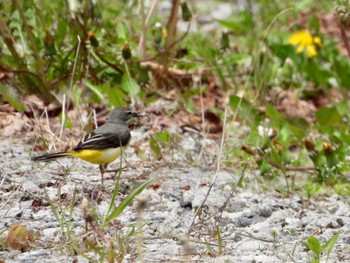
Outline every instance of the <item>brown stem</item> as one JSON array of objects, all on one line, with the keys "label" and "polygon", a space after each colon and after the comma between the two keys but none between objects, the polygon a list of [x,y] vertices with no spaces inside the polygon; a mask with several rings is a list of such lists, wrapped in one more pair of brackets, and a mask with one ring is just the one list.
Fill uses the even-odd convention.
[{"label": "brown stem", "polygon": [[341,35],[341,37],[345,46],[347,53],[350,59],[350,46],[346,33],[345,28],[343,23],[339,22],[339,26]]},{"label": "brown stem", "polygon": [[60,78],[52,80],[48,85],[50,87],[54,86],[55,85],[61,81],[62,81],[71,77],[72,77],[74,76],[70,73],[68,74],[62,75]]},{"label": "brown stem", "polygon": [[164,74],[166,74],[168,69],[168,66],[169,58],[171,55],[171,51],[169,48],[172,44],[176,36],[176,28],[178,19],[178,15],[180,4],[180,0],[173,0],[172,2],[172,6],[171,13],[168,20],[167,25],[166,49],[162,56],[164,68]]},{"label": "brown stem", "polygon": [[93,231],[94,232],[103,239],[106,244],[107,248],[109,249],[111,246],[111,244],[108,238],[101,233],[98,229],[98,228],[93,225],[93,223],[90,223],[90,225]]},{"label": "brown stem", "polygon": [[15,69],[7,68],[3,67],[0,63],[0,72],[12,73],[19,74],[24,74],[29,75],[35,78],[43,85],[45,84],[43,83],[41,78],[36,74],[26,69]]},{"label": "brown stem", "polygon": [[179,8],[180,4],[180,0],[173,0],[172,2],[172,6],[171,13],[168,20],[167,25],[168,35],[166,41],[167,42],[166,44],[167,50],[172,43],[176,36],[176,29],[178,18]]},{"label": "brown stem", "polygon": [[172,43],[167,49],[169,50],[178,44],[183,41],[184,38],[188,35],[190,27],[190,23],[189,23],[186,31],[180,38]]},{"label": "brown stem", "polygon": [[124,74],[123,70],[117,65],[113,64],[108,61],[96,50],[95,49],[95,53],[98,58],[109,66],[116,70],[117,71],[122,75]]}]

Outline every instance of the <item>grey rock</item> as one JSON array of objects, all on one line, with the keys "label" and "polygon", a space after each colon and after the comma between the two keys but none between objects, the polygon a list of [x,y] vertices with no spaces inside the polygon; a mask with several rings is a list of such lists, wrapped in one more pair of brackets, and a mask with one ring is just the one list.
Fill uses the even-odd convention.
[{"label": "grey rock", "polygon": [[267,217],[266,218],[271,216],[273,212],[273,208],[269,207],[262,207],[258,209],[258,214],[263,217]]},{"label": "grey rock", "polygon": [[337,218],[336,221],[340,227],[343,227],[345,224],[344,220],[341,218]]}]

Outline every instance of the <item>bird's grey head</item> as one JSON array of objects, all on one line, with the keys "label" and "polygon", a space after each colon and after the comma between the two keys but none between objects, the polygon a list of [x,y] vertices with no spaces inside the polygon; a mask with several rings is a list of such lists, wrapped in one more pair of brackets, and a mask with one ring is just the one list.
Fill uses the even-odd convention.
[{"label": "bird's grey head", "polygon": [[127,108],[115,108],[110,114],[107,121],[109,123],[117,123],[121,121],[126,122],[132,118],[135,117],[141,117],[142,115]]}]

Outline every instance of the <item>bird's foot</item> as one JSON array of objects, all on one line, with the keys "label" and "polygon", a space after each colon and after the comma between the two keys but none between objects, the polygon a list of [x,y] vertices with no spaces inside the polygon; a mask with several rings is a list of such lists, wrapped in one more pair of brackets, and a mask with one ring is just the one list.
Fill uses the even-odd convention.
[{"label": "bird's foot", "polygon": [[119,173],[124,170],[123,168],[119,168],[117,169],[107,170],[104,172],[113,173],[115,174],[111,176],[110,179],[115,180],[116,177],[118,173]]}]

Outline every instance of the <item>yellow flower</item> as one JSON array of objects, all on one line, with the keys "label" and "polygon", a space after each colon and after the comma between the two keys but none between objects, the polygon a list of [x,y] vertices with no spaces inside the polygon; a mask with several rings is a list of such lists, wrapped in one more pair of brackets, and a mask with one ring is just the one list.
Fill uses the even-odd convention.
[{"label": "yellow flower", "polygon": [[291,45],[297,46],[297,50],[296,48],[297,53],[302,53],[305,49],[308,58],[311,58],[317,55],[317,48],[322,46],[321,45],[321,40],[320,38],[316,36],[312,36],[307,30],[301,30],[296,32],[291,35],[288,41]]}]

